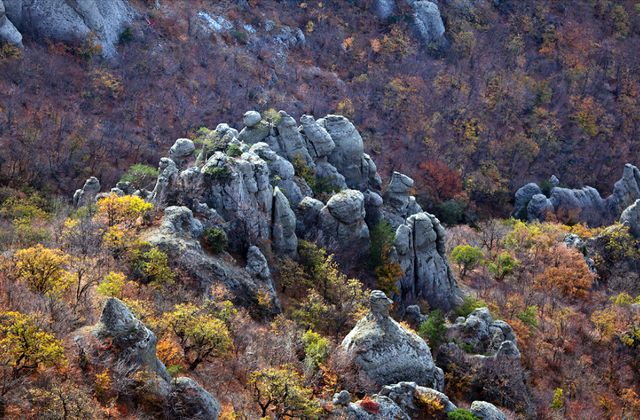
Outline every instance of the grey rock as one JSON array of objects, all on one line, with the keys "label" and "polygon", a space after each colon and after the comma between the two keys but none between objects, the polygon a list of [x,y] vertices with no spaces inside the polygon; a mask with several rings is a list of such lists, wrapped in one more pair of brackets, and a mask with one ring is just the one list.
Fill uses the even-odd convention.
[{"label": "grey rock", "polygon": [[359,373],[358,379],[362,387],[371,382],[379,386],[392,384],[403,381],[408,381],[442,390],[444,378],[442,370],[435,366],[428,345],[417,335],[405,329],[388,316],[390,301],[382,291],[373,291],[370,296],[370,312],[358,322],[351,332],[345,337],[340,346],[339,350]]},{"label": "grey rock", "polygon": [[264,121],[260,121],[259,123],[251,127],[246,127],[240,131],[238,135],[238,139],[248,144],[252,144],[263,141],[269,136],[271,129],[270,124]]},{"label": "grey rock", "polygon": [[302,131],[307,142],[307,147],[312,158],[316,159],[329,156],[335,147],[335,144],[331,136],[326,129],[316,122],[312,115],[303,115],[300,119],[302,126]]},{"label": "grey rock", "polygon": [[332,403],[335,405],[345,406],[351,403],[351,397],[350,393],[346,390],[343,390],[338,393],[334,394]]},{"label": "grey rock", "polygon": [[434,389],[417,385],[415,382],[399,382],[398,384],[383,386],[379,395],[388,397],[396,403],[404,412],[408,414],[410,418],[420,418],[424,413],[424,409],[420,402],[420,400],[426,397],[437,400],[442,403],[443,407],[442,414],[448,413],[457,409],[456,405],[452,403],[446,395]]},{"label": "grey rock", "polygon": [[550,200],[553,206],[555,214],[559,221],[567,223],[572,223],[583,222],[591,226],[598,226],[604,223],[610,218],[608,209],[605,202],[601,197],[598,191],[591,187],[585,187],[581,189],[571,189],[556,187],[552,189]]},{"label": "grey rock", "polygon": [[530,221],[538,220],[539,221],[545,221],[548,217],[554,213],[554,209],[553,204],[544,194],[535,194],[531,199],[526,207],[527,211],[527,220]]},{"label": "grey rock", "polygon": [[100,322],[94,332],[100,338],[110,338],[117,352],[117,356],[122,366],[126,366],[127,373],[131,374],[141,369],[146,369],[156,374],[166,381],[170,381],[170,376],[162,362],[156,357],[156,349],[157,339],[154,333],[145,326],[141,321],[137,319],[123,302],[116,298],[110,298],[106,301],[101,315]]},{"label": "grey rock", "polygon": [[632,235],[637,238],[640,238],[640,199],[635,201],[632,205],[626,208],[623,212],[620,218],[620,222],[625,225],[629,226],[629,230]]},{"label": "grey rock", "polygon": [[319,228],[323,234],[323,240],[324,244],[331,247],[333,245],[343,246],[347,244],[352,248],[358,249],[362,252],[365,252],[369,245],[369,231],[365,221],[364,195],[360,191],[352,190],[343,190],[330,198],[325,207],[320,211],[319,222]]},{"label": "grey rock", "polygon": [[344,176],[338,172],[337,168],[336,168],[331,164],[326,161],[326,159],[316,160],[316,166],[315,175],[316,179],[320,179],[332,186],[335,187],[336,192],[340,191],[347,188],[347,185]]},{"label": "grey rock", "polygon": [[366,410],[362,403],[362,400],[349,404],[346,409],[335,413],[337,418],[345,418],[351,420],[384,420],[388,419],[401,420],[409,420],[409,416],[394,402],[390,398],[379,395],[373,395],[370,399],[378,405],[377,412],[373,413]]},{"label": "grey rock", "polygon": [[320,213],[325,204],[320,201],[307,196],[302,199],[295,210],[297,221],[296,231],[299,237],[308,238],[313,238],[317,235]]},{"label": "grey rock", "polygon": [[404,320],[408,322],[414,329],[418,328],[420,324],[428,319],[428,316],[421,313],[420,307],[417,305],[410,305],[405,308],[404,314]]},{"label": "grey rock", "polygon": [[517,190],[515,196],[515,201],[513,215],[514,217],[522,219],[526,218],[527,214],[527,207],[532,198],[536,195],[543,195],[542,191],[538,185],[534,183],[528,183],[522,187]]},{"label": "grey rock", "polygon": [[75,207],[79,207],[87,205],[94,204],[97,196],[100,191],[101,187],[99,180],[95,177],[90,177],[85,183],[81,189],[75,191],[73,198],[73,202]]},{"label": "grey rock", "polygon": [[192,140],[185,138],[180,138],[175,141],[174,145],[170,148],[169,153],[169,157],[175,162],[178,167],[180,167],[194,154],[195,150],[195,146]]},{"label": "grey rock", "polygon": [[115,0],[111,1],[89,0],[82,1],[66,0],[5,0],[6,14],[10,21],[23,33],[33,34],[38,37],[68,42],[85,42],[91,34],[102,47],[102,54],[106,57],[113,57],[116,53],[116,45],[122,32],[133,20],[135,13],[127,0]]},{"label": "grey rock", "polygon": [[262,119],[262,118],[259,112],[255,111],[251,110],[253,111],[248,111],[244,114],[243,118],[243,122],[246,127],[251,127],[249,128],[256,126]]},{"label": "grey rock", "polygon": [[560,181],[557,177],[556,175],[552,175],[549,180],[550,184],[554,187],[556,187],[560,185]]},{"label": "grey rock", "polygon": [[317,123],[324,127],[334,141],[335,147],[329,156],[328,160],[344,177],[349,188],[357,189],[363,191],[370,188],[374,190],[379,190],[381,182],[376,170],[375,166],[368,156],[364,155],[364,147],[362,138],[355,127],[347,118],[337,115],[329,115],[324,118],[317,121]]},{"label": "grey rock", "polygon": [[624,210],[631,205],[638,199],[640,199],[640,170],[633,165],[627,163],[624,168],[622,178],[615,183],[612,195],[607,198],[607,203],[614,213],[615,216],[621,214]]},{"label": "grey rock", "polygon": [[274,250],[279,253],[293,256],[297,255],[297,250],[298,240],[295,232],[296,228],[296,219],[295,214],[291,208],[287,199],[277,186],[273,194],[273,213],[271,230],[271,234]]},{"label": "grey rock", "polygon": [[295,172],[292,164],[287,160],[276,153],[266,143],[260,142],[251,146],[250,151],[254,153],[267,162],[270,172],[270,181],[273,186],[278,186],[283,192],[293,206],[295,206],[302,200],[303,196],[301,189],[294,179]]},{"label": "grey rock", "polygon": [[376,16],[382,19],[386,19],[390,17],[395,13],[396,9],[396,5],[395,0],[375,0],[374,5],[374,9]]},{"label": "grey rock", "polygon": [[433,43],[438,43],[442,42],[444,38],[445,28],[439,9],[436,3],[429,1],[413,1],[414,15],[414,24],[424,44],[428,46]]},{"label": "grey rock", "polygon": [[368,190],[364,192],[365,204],[365,220],[368,226],[372,229],[379,223],[382,217],[382,207],[384,203],[383,198],[375,191]]},{"label": "grey rock", "polygon": [[174,161],[168,158],[161,158],[159,165],[159,175],[153,191],[151,195],[150,201],[154,204],[156,208],[163,208],[167,206],[172,197],[171,187],[179,172],[177,167]]},{"label": "grey rock", "polygon": [[305,142],[299,130],[295,119],[283,111],[279,111],[280,116],[280,120],[276,127],[278,133],[277,140],[279,148],[276,151],[291,162],[294,162],[295,159],[301,159],[307,165],[312,167],[315,166],[313,160],[310,155]]},{"label": "grey rock", "polygon": [[477,417],[482,420],[506,420],[506,417],[497,407],[490,403],[482,401],[474,401],[470,407],[470,411]]},{"label": "grey rock", "polygon": [[416,201],[415,197],[411,195],[413,189],[414,183],[413,179],[405,175],[395,171],[392,175],[390,182],[384,197],[384,204],[383,217],[395,228],[404,223],[405,219],[412,215],[422,212],[422,209]]},{"label": "grey rock", "polygon": [[424,212],[410,216],[405,223],[398,227],[391,255],[393,260],[399,263],[403,273],[399,286],[399,295],[395,297],[405,306],[414,303],[421,298],[426,299],[431,307],[449,310],[461,302],[460,292],[455,279],[446,259],[445,240],[445,231],[437,218],[429,213]]},{"label": "grey rock", "polygon": [[485,307],[474,310],[467,318],[458,319],[454,325],[448,328],[447,337],[451,340],[466,344],[474,353],[488,356],[492,356],[514,358],[520,358],[520,353],[516,344],[516,338],[511,327],[505,322],[501,320],[494,320],[488,309]]},{"label": "grey rock", "polygon": [[193,217],[193,213],[189,208],[182,206],[170,206],[165,209],[161,227],[166,231],[178,235],[190,236],[195,239],[201,236],[204,230],[201,222]]},{"label": "grey rock", "polygon": [[22,35],[13,24],[6,15],[5,6],[2,0],[0,0],[0,40],[7,43],[18,47],[22,47]]},{"label": "grey rock", "polygon": [[172,388],[168,398],[169,418],[200,420],[217,420],[221,410],[220,405],[216,399],[191,378],[185,377],[179,377],[172,381]]}]

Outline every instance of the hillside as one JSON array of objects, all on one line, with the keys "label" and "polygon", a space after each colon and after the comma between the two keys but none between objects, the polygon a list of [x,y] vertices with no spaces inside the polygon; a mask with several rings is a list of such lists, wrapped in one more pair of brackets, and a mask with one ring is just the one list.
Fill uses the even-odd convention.
[{"label": "hillside", "polygon": [[633,1],[397,0],[322,1],[0,0],[0,291],[0,419],[416,419],[491,420],[524,419],[630,419],[640,417],[640,170],[637,166],[640,6]]}]

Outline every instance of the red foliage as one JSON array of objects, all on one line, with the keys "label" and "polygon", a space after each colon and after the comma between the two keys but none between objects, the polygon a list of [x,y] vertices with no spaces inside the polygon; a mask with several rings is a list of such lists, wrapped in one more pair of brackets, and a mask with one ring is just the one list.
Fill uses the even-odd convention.
[{"label": "red foliage", "polygon": [[367,395],[365,395],[365,396],[359,403],[360,406],[366,411],[371,414],[378,414],[380,411],[380,404],[374,401]]}]

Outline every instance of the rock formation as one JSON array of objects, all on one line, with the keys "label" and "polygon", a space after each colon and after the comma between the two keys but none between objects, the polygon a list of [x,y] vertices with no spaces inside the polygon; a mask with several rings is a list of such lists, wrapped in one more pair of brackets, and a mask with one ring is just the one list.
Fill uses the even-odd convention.
[{"label": "rock formation", "polygon": [[419,299],[426,299],[431,308],[450,309],[458,304],[461,299],[457,284],[446,259],[445,242],[445,231],[437,218],[431,214],[423,212],[409,217],[406,222],[397,228],[394,246],[392,250],[392,259],[400,264],[404,274],[400,281],[399,294],[400,301],[406,304],[414,303]]},{"label": "rock formation", "polygon": [[620,218],[620,223],[628,226],[631,234],[636,238],[640,238],[640,199],[635,201],[635,202],[624,210]]},{"label": "rock formation", "polygon": [[453,326],[448,329],[447,335],[450,340],[465,345],[467,350],[477,354],[502,356],[516,358],[520,358],[520,353],[516,344],[516,339],[512,329],[506,322],[499,320],[494,320],[486,307],[474,310],[467,318],[459,317]]},{"label": "rock formation", "polygon": [[72,0],[4,0],[0,0],[0,39],[20,46],[21,36],[20,32],[38,37],[62,41],[81,43],[86,41],[92,36],[96,37],[95,42],[100,44],[103,55],[109,58],[117,53],[115,47],[123,30],[133,21],[134,11],[127,0],[113,0],[109,1],[91,0],[76,1]]},{"label": "rock formation", "polygon": [[343,244],[348,241],[353,247],[362,247],[367,248],[369,240],[369,231],[365,221],[364,195],[359,191],[351,190],[344,190],[332,196],[324,207],[320,210],[319,217],[319,227],[323,234],[323,239],[324,244],[331,247],[332,244]]},{"label": "rock formation", "polygon": [[548,198],[543,194],[541,188],[535,183],[527,184],[516,191],[513,215],[518,218],[531,221],[536,220],[544,221],[551,217],[563,223],[575,223],[582,222],[592,227],[596,227],[610,224],[619,218],[622,212],[640,198],[640,169],[630,164],[625,164],[622,178],[615,183],[613,193],[603,200],[598,191],[591,187],[585,187],[578,189],[571,189],[558,187],[559,182],[556,177],[550,181],[552,188]]},{"label": "rock formation", "polygon": [[403,381],[408,381],[441,390],[444,384],[443,372],[434,364],[429,347],[421,338],[401,326],[389,316],[389,307],[392,302],[382,291],[376,290],[370,294],[370,312],[358,322],[351,332],[346,336],[342,342],[339,350],[357,371],[359,375],[358,379],[364,387],[371,383],[380,386],[392,384]]},{"label": "rock formation", "polygon": [[85,183],[82,188],[77,190],[74,194],[73,199],[74,206],[78,207],[95,203],[96,197],[100,191],[101,187],[100,183],[98,179],[94,177],[90,177]]},{"label": "rock formation", "polygon": [[[172,379],[164,365],[158,358],[156,354],[157,339],[155,334],[136,318],[125,304],[116,298],[109,298],[104,306],[100,321],[91,332],[81,331],[74,339],[84,355],[92,358],[92,362],[109,368],[122,399],[134,398],[141,389],[144,394],[139,400],[153,403],[154,414],[163,413],[165,418],[202,419],[217,419],[220,409],[218,401],[192,379],[183,377]],[[131,402],[138,403],[135,397]]]}]

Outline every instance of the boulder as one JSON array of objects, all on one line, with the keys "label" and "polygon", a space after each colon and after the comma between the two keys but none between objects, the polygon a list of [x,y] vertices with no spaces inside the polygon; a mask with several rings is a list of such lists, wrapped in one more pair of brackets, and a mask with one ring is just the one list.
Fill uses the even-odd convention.
[{"label": "boulder", "polygon": [[470,407],[470,411],[477,417],[481,420],[506,420],[506,416],[494,405],[490,403],[482,401],[474,401]]},{"label": "boulder", "polygon": [[624,210],[620,218],[621,223],[628,226],[631,234],[636,238],[640,238],[640,199],[637,200],[631,205]]},{"label": "boulder", "polygon": [[422,0],[418,1],[412,0],[414,12],[413,17],[415,27],[422,41],[425,46],[430,46],[434,44],[438,45],[444,42],[445,27],[438,7],[436,3]]},{"label": "boulder", "polygon": [[404,412],[408,414],[409,418],[421,418],[421,415],[424,415],[424,408],[421,404],[421,401],[426,399],[438,401],[443,405],[442,414],[446,414],[457,409],[456,405],[452,403],[446,395],[434,389],[417,385],[415,382],[402,382],[392,385],[383,386],[378,395],[387,397],[394,401]]},{"label": "boulder", "polygon": [[113,57],[116,53],[116,45],[124,29],[133,22],[135,13],[127,0],[114,0],[110,1],[90,0],[79,1],[69,0],[4,0],[6,15],[13,25],[20,30],[23,34],[28,33],[40,38],[60,41],[80,43],[87,41],[91,36],[95,36],[95,42],[101,46],[102,54],[106,57]]},{"label": "boulder", "polygon": [[404,306],[415,303],[420,299],[426,299],[430,307],[449,310],[461,302],[460,292],[455,279],[446,258],[445,239],[445,230],[436,217],[426,212],[422,212],[411,216],[405,222],[397,228],[393,247],[391,253],[391,259],[400,264],[403,274],[398,285],[399,294],[394,297]]},{"label": "boulder", "polygon": [[0,42],[5,42],[13,46],[22,47],[22,35],[13,24],[6,15],[5,5],[2,0],[0,0]]},{"label": "boulder", "polygon": [[412,195],[414,183],[413,179],[403,174],[394,171],[393,173],[386,192],[384,196],[384,203],[383,216],[391,225],[395,229],[404,222],[407,217],[422,212],[422,209],[416,201],[415,197]]},{"label": "boulder", "polygon": [[404,381],[408,381],[440,390],[443,386],[444,376],[442,370],[435,366],[428,345],[416,334],[404,328],[389,316],[389,307],[392,302],[382,291],[376,290],[371,293],[369,301],[370,307],[369,313],[359,321],[350,333],[345,337],[340,346],[339,351],[345,358],[358,372],[358,379],[360,386],[365,387],[369,384],[380,386],[393,384]]},{"label": "boulder", "polygon": [[302,126],[302,131],[307,143],[307,147],[312,158],[316,159],[328,157],[335,148],[335,144],[331,136],[326,129],[316,122],[312,115],[303,115],[300,119]]},{"label": "boulder", "polygon": [[81,207],[87,205],[94,204],[96,200],[96,197],[100,191],[101,187],[99,180],[95,177],[90,177],[85,183],[81,189],[75,191],[73,198],[73,202],[75,207]]},{"label": "boulder", "polygon": [[374,9],[376,16],[382,19],[386,19],[390,17],[395,13],[396,9],[396,5],[395,0],[374,0]]},{"label": "boulder", "polygon": [[244,114],[243,119],[243,124],[247,127],[251,128],[256,126],[262,119],[261,115],[259,112],[255,111],[248,111]]},{"label": "boulder", "polygon": [[174,145],[170,148],[169,153],[169,157],[175,162],[178,167],[180,167],[194,154],[195,150],[195,146],[192,140],[185,138],[180,138],[175,141]]},{"label": "boulder", "polygon": [[301,159],[303,163],[311,167],[315,166],[313,160],[310,155],[305,142],[299,130],[295,119],[283,111],[279,111],[280,119],[276,127],[278,134],[276,138],[278,146],[275,150],[282,156],[293,163],[296,159]]},{"label": "boulder", "polygon": [[541,221],[545,221],[550,215],[553,215],[554,211],[553,203],[543,194],[535,194],[530,200],[526,206],[526,210],[527,220],[531,222],[535,220]]},{"label": "boulder", "polygon": [[200,420],[214,420],[218,418],[221,410],[220,405],[216,399],[191,378],[184,377],[180,377],[173,380],[171,392],[168,397],[168,406],[169,418]]},{"label": "boulder", "polygon": [[543,195],[542,191],[538,185],[534,183],[528,183],[522,187],[517,190],[515,194],[515,201],[513,215],[514,217],[522,219],[527,219],[527,207],[532,198],[537,195]]},{"label": "boulder", "polygon": [[323,234],[323,240],[324,244],[331,247],[335,245],[342,247],[346,245],[365,251],[369,244],[369,231],[365,221],[364,195],[360,191],[352,190],[344,190],[332,196],[320,212],[319,219],[319,228]]},{"label": "boulder", "polygon": [[610,212],[605,202],[601,197],[598,191],[591,187],[584,187],[580,189],[571,189],[556,187],[551,190],[550,201],[552,205],[556,216],[559,221],[566,223],[574,223],[583,222],[590,226],[599,226],[608,222],[611,217]]},{"label": "boulder", "polygon": [[273,194],[271,237],[272,239],[274,250],[279,253],[293,256],[297,255],[298,240],[296,234],[296,218],[295,214],[291,208],[287,199],[277,186]]},{"label": "boulder", "polygon": [[360,400],[354,403],[350,403],[344,407],[339,407],[332,415],[333,418],[353,420],[384,420],[388,419],[401,420],[409,420],[410,418],[397,404],[387,397],[379,395],[374,395],[367,400]]}]

